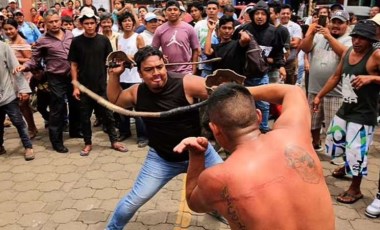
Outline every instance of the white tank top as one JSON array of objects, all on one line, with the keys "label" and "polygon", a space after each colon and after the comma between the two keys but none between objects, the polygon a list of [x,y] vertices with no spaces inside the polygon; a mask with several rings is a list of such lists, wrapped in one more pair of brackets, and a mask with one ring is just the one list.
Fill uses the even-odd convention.
[{"label": "white tank top", "polygon": [[[120,50],[124,52],[128,55],[133,56],[138,51],[137,44],[137,37],[138,35],[139,34],[135,33],[127,39],[125,39],[123,34],[120,34],[118,41],[118,50]],[[138,83],[142,82],[142,79],[141,79],[137,70],[137,67],[134,67],[131,69],[126,68],[125,70],[120,77],[120,82],[129,83]]]}]

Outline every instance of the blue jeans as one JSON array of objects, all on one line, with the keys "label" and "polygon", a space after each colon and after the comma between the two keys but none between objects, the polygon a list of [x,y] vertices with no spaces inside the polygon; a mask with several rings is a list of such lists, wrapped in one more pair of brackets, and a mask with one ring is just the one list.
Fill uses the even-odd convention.
[{"label": "blue jeans", "polygon": [[[168,162],[160,157],[153,148],[150,148],[145,161],[135,182],[131,191],[118,202],[114,213],[106,229],[111,230],[122,229],[129,221],[140,207],[149,200],[169,181],[176,176],[187,171],[189,161],[175,162]],[[206,168],[224,162],[210,144],[205,154],[205,164]]]},{"label": "blue jeans", "polygon": [[[260,130],[265,131],[269,131],[270,129],[268,125],[269,114],[269,110],[270,106],[268,102],[262,101],[255,101],[256,107],[261,110],[262,114],[262,121],[260,125]],[[247,78],[245,81],[245,86],[256,86],[269,84],[269,79],[268,75],[265,75],[261,78]]]},{"label": "blue jeans", "polygon": [[4,142],[4,125],[5,115],[7,114],[11,121],[14,126],[16,127],[24,148],[32,148],[32,143],[28,135],[27,127],[25,122],[24,121],[19,107],[19,103],[17,99],[15,99],[9,103],[0,107],[0,146],[3,146]]}]

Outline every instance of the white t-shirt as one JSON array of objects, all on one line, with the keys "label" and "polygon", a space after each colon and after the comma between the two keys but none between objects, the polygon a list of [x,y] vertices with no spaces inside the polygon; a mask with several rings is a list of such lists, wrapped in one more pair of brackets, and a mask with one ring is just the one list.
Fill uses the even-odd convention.
[{"label": "white t-shirt", "polygon": [[[134,33],[133,35],[126,39],[124,38],[124,34],[120,34],[119,38],[118,39],[118,50],[120,50],[124,52],[128,55],[133,56],[138,51],[137,44],[137,38],[138,34]],[[141,83],[142,81],[136,67],[134,67],[130,69],[126,68],[124,72],[121,74],[120,78],[120,82],[129,83]]]}]

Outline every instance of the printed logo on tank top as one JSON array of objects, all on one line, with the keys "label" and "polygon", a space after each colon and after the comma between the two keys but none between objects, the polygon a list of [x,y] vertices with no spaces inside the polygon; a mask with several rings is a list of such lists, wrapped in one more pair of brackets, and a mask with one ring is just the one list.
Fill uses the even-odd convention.
[{"label": "printed logo on tank top", "polygon": [[178,44],[176,45],[183,47],[183,45],[178,42],[176,38],[177,32],[178,32],[176,29],[173,35],[170,39],[170,41],[166,46],[168,47],[174,44]]},{"label": "printed logo on tank top", "polygon": [[357,77],[354,75],[344,74],[343,72],[342,77],[342,86],[343,102],[351,104],[352,103],[358,103],[358,97],[354,91],[353,87],[352,86],[351,81]]}]

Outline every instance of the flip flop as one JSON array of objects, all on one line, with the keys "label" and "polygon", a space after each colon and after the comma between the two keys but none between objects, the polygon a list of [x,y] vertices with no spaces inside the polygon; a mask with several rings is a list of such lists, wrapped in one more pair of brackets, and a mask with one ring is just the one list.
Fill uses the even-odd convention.
[{"label": "flip flop", "polygon": [[120,143],[113,143],[111,147],[113,149],[120,152],[128,152],[128,151],[127,147]]},{"label": "flip flop", "polygon": [[92,149],[93,148],[85,146],[80,152],[80,156],[88,156],[90,153]]},{"label": "flip flop", "polygon": [[361,194],[356,194],[358,195],[349,194],[347,191],[339,195],[336,199],[338,202],[346,204],[352,204],[359,200],[363,198],[363,195]]},{"label": "flip flop", "polygon": [[346,166],[341,166],[343,167],[338,168],[333,171],[332,176],[335,178],[341,179],[345,177],[346,176],[345,167]]}]

